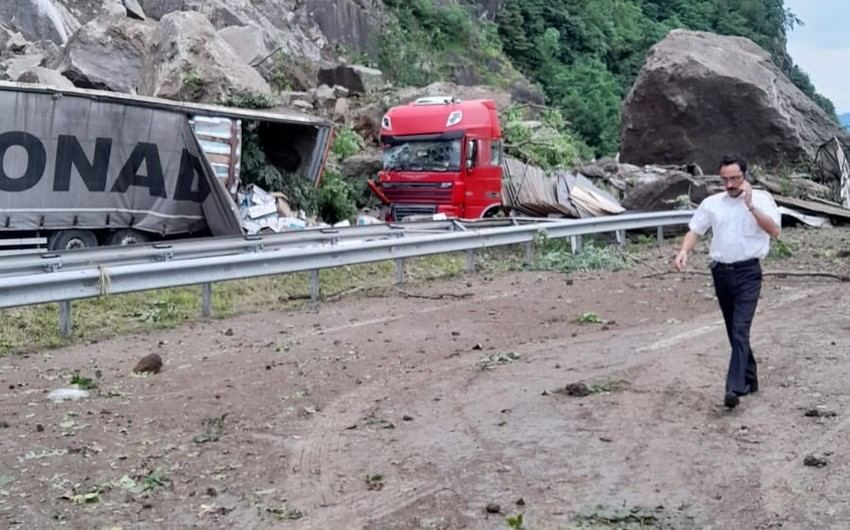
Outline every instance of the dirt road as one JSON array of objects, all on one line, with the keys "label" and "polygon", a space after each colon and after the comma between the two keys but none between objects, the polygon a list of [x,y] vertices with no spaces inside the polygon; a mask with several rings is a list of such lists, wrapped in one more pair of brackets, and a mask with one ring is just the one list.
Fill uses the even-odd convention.
[{"label": "dirt road", "polygon": [[[850,347],[850,288],[830,280],[767,279],[752,339],[761,372],[761,391],[730,412],[721,406],[728,347],[708,277],[644,278],[641,270],[573,276],[534,272],[468,276],[404,288],[407,292],[351,298],[302,311],[274,312],[197,323],[176,329],[0,359],[0,526],[15,528],[79,528],[506,529],[506,517],[523,514],[526,529],[601,528],[843,528],[850,525],[850,506],[845,491],[850,474]],[[66,385],[75,372],[95,380],[91,398],[72,403],[50,403],[45,394]],[[130,375],[136,359],[158,351],[166,363],[162,373],[145,377]],[[584,383],[590,395],[579,397],[562,392],[571,383]],[[803,466],[810,452],[826,459],[823,467]]]}]

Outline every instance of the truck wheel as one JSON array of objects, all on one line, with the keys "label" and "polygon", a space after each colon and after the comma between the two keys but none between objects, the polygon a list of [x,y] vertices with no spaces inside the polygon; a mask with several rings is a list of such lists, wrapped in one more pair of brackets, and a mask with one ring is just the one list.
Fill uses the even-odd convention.
[{"label": "truck wheel", "polygon": [[86,248],[93,248],[98,246],[97,238],[93,232],[86,230],[64,230],[52,233],[48,238],[48,249],[54,251],[72,250]]},{"label": "truck wheel", "polygon": [[149,237],[145,233],[132,229],[122,229],[108,235],[106,243],[111,246],[121,246],[144,243],[149,241]]}]

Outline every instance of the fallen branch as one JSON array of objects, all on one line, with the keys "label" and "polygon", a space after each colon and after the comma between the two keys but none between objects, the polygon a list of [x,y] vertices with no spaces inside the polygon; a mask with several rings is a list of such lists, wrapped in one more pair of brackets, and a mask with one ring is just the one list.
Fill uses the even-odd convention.
[{"label": "fallen branch", "polygon": [[400,294],[405,297],[412,298],[420,298],[425,299],[438,300],[448,298],[466,298],[474,295],[471,293],[462,293],[458,294],[452,293],[443,293],[435,295],[426,295],[413,293],[397,288],[395,290]]},{"label": "fallen branch", "polygon": [[[850,276],[820,271],[763,271],[762,276],[793,277],[821,277],[835,279],[841,282],[850,282]],[[710,276],[711,272],[699,271],[687,271],[683,272],[673,271],[664,271],[642,276],[642,278],[651,278],[673,274],[697,275],[704,276]]]},{"label": "fallen branch", "polygon": [[619,250],[619,254],[625,259],[630,260],[638,264],[646,267],[652,271],[656,274],[662,274],[662,271],[660,271],[656,268],[651,265],[644,260],[637,257],[627,252]]}]

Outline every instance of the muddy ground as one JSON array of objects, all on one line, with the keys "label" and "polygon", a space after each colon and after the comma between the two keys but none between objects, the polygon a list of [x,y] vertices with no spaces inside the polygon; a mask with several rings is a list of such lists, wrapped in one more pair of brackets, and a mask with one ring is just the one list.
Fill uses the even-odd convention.
[{"label": "muddy ground", "polygon": [[[57,528],[506,529],[506,517],[523,514],[525,529],[606,528],[845,528],[849,526],[850,432],[850,285],[826,278],[766,278],[752,339],[761,372],[761,389],[731,413],[721,406],[729,348],[707,276],[647,275],[666,268],[674,246],[642,248],[632,270],[566,275],[546,272],[474,274],[350,297],[301,310],[259,313],[0,359],[0,527]],[[795,256],[766,264],[767,269],[826,270],[847,275],[848,230],[788,233]],[[80,402],[51,403],[47,392],[66,386],[75,372],[98,386]],[[161,354],[166,366],[157,376],[131,375],[136,360],[153,351]],[[590,395],[568,395],[565,386],[582,382]],[[821,459],[819,467],[803,465],[810,453]],[[692,268],[703,271],[705,258],[695,258]]]}]

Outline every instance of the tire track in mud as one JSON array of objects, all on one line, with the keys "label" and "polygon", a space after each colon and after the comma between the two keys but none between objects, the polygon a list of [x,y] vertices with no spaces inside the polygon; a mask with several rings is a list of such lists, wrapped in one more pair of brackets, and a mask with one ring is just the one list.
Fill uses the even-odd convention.
[{"label": "tire track in mud", "polygon": [[[317,505],[308,509],[308,517],[296,523],[298,528],[386,528],[402,520],[409,520],[415,507],[445,491],[469,491],[469,483],[482,479],[480,469],[450,477],[429,478],[420,461],[391,479],[382,491],[367,491],[363,472],[350,462],[369,460],[358,454],[358,442],[373,446],[373,453],[381,453],[384,462],[405,460],[406,452],[401,443],[394,444],[387,439],[392,436],[380,430],[363,432],[362,419],[386,397],[403,391],[406,381],[388,377],[352,389],[336,397],[308,420],[309,424],[300,423],[279,438],[291,458],[291,475],[285,478],[284,490],[297,501],[297,491],[312,492]],[[641,387],[654,386],[653,381],[660,381],[661,391],[680,398],[692,388],[694,376],[684,379],[660,359],[672,348],[699,339],[705,347],[704,336],[717,332],[709,347],[715,349],[726,340],[716,311],[711,310],[686,323],[672,326],[663,324],[646,327],[637,326],[606,332],[594,332],[577,338],[567,337],[505,346],[520,354],[522,361],[498,368],[497,380],[516,372],[534,373],[542,363],[562,358],[566,349],[570,350],[575,371],[571,376],[587,380],[621,372],[627,380],[641,380]],[[481,454],[496,454],[507,466],[521,471],[523,462],[502,453],[498,443],[483,429],[468,400],[476,385],[493,384],[493,372],[475,369],[476,356],[465,354],[460,358],[443,359],[429,366],[432,372],[416,374],[416,393],[405,392],[407,401],[428,403],[428,395],[441,394],[443,403],[455,403],[446,415],[458,419],[455,430],[462,431],[467,444],[479,446]],[[305,338],[417,318],[411,313],[318,330],[296,335]],[[762,312],[780,310],[789,303],[808,295],[796,292],[763,306]],[[649,423],[665,420],[663,399],[651,404]],[[700,396],[687,399],[696,410],[709,415],[712,410]],[[480,465],[476,458],[459,458],[452,461],[456,470]],[[469,304],[482,305],[483,299],[449,303],[456,311]],[[595,351],[603,343],[607,351],[602,364]],[[487,297],[493,301],[514,296],[516,292]],[[428,313],[447,309],[446,304],[427,308]],[[631,456],[638,460],[644,457],[645,448]],[[345,430],[356,423],[357,430]]]}]

